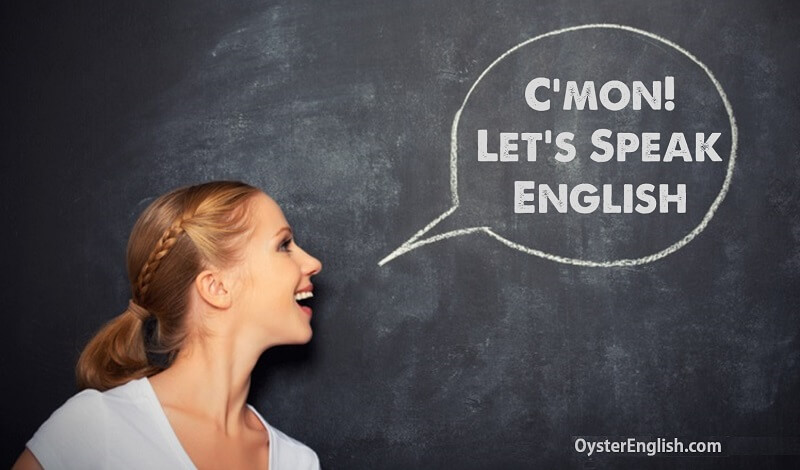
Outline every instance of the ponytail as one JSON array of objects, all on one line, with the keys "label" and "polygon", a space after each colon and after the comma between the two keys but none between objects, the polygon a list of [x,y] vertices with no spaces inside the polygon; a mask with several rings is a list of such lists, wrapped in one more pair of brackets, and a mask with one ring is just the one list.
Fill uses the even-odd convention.
[{"label": "ponytail", "polygon": [[158,372],[163,369],[149,362],[145,346],[145,332],[143,327],[145,323],[130,307],[121,314],[106,323],[84,349],[81,355],[76,368],[76,379],[79,390],[90,388],[101,390],[106,390],[122,384],[133,378],[149,376]]}]

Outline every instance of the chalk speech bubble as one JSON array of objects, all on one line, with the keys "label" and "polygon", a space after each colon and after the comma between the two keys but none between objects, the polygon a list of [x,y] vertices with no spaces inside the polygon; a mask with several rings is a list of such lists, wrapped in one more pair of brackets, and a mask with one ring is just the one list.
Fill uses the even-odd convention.
[{"label": "chalk speech bubble", "polygon": [[[735,164],[738,132],[731,105],[722,87],[711,71],[693,55],[675,43],[649,32],[626,26],[613,24],[589,24],[556,30],[527,40],[506,51],[486,68],[471,87],[454,117],[451,129],[450,164],[450,182],[452,206],[379,262],[379,267],[396,258],[417,248],[453,237],[475,233],[484,233],[511,248],[527,254],[566,264],[597,267],[632,266],[653,262],[677,251],[686,245],[705,229],[728,192]],[[605,113],[587,110],[551,113],[549,120],[541,120],[542,114],[527,112],[532,118],[519,119],[523,112],[515,111],[507,115],[491,116],[488,123],[480,121],[490,108],[485,103],[483,108],[473,111],[470,119],[476,123],[474,128],[482,127],[521,132],[549,127],[555,133],[562,129],[583,130],[593,124],[603,126],[609,121],[617,123],[620,128],[631,123],[641,127],[653,126],[658,114],[675,116],[682,111],[685,115],[683,122],[695,120],[695,116],[706,116],[705,121],[701,119],[686,130],[708,133],[724,129],[715,129],[713,125],[721,122],[720,115],[729,127],[729,134],[722,139],[729,139],[730,147],[724,172],[720,172],[721,186],[718,192],[708,193],[709,206],[702,205],[702,210],[697,210],[697,205],[706,203],[699,196],[695,202],[696,221],[690,213],[687,217],[677,218],[672,214],[665,215],[672,218],[656,222],[654,231],[662,234],[669,231],[662,228],[675,225],[694,226],[688,233],[682,232],[678,240],[662,249],[635,257],[617,257],[606,260],[579,256],[568,256],[530,247],[531,241],[521,242],[532,230],[519,230],[537,222],[528,214],[524,214],[531,222],[525,222],[519,215],[504,213],[505,207],[513,207],[507,196],[499,203],[481,205],[481,198],[473,198],[467,206],[468,210],[460,209],[459,186],[459,167],[469,177],[468,191],[482,192],[507,190],[508,184],[491,186],[496,180],[484,176],[494,172],[515,173],[521,171],[533,171],[536,178],[540,178],[542,173],[580,180],[583,170],[601,167],[589,167],[585,163],[560,166],[546,161],[544,154],[534,163],[515,163],[513,167],[506,163],[491,163],[493,169],[489,172],[485,163],[475,164],[470,157],[466,164],[459,161],[459,153],[474,147],[475,133],[468,133],[467,143],[459,143],[459,128],[463,114],[471,101],[490,99],[503,85],[499,80],[500,73],[489,73],[505,66],[502,76],[512,75],[520,70],[530,73],[531,62],[542,63],[543,57],[549,57],[555,64],[562,58],[558,54],[570,55],[569,44],[548,43],[549,49],[558,50],[557,57],[543,56],[544,45],[537,51],[538,55],[526,58],[519,53],[535,43],[540,44],[568,34],[579,32],[594,34],[588,42],[593,48],[600,44],[610,47],[627,47],[631,57],[625,59],[647,62],[647,54],[637,55],[630,47],[631,36],[641,43],[642,50],[647,49],[650,55],[663,54],[658,63],[671,61],[673,67],[666,73],[675,74],[677,107],[673,102],[665,103],[661,111],[627,113]],[[619,163],[617,167],[607,166],[602,170],[592,170],[603,177],[619,180],[630,174],[630,168],[636,169],[644,180],[658,183],[657,177],[675,182],[682,178],[694,183],[699,193],[707,192],[711,179],[697,168],[705,163],[688,163],[682,166],[659,166],[667,163],[645,164]],[[511,100],[515,100],[525,107],[524,86],[532,76],[517,79],[516,89],[499,98],[497,107],[501,110],[512,109]],[[593,74],[609,79],[614,78],[614,71],[605,70],[603,61],[585,60],[586,64],[578,64],[577,69],[584,76],[575,78],[589,80]],[[596,232],[601,243],[607,243],[610,237],[603,238],[603,234],[628,233],[627,242],[638,236],[636,231],[620,229],[618,222],[611,222],[613,230],[604,225]],[[432,230],[454,214],[462,216],[455,221],[455,229],[429,235]],[[583,215],[581,221],[561,226],[570,230],[577,228],[583,233],[586,224],[591,222],[592,215]],[[703,92],[702,87],[713,85],[719,100],[715,103]],[[586,160],[585,145],[579,146],[578,159]],[[539,219],[539,230],[553,224]],[[496,219],[494,225],[486,225],[481,219]],[[623,37],[608,35],[621,32],[634,33]],[[554,106],[559,106],[559,96],[552,95]],[[516,119],[519,128],[507,129],[502,127],[513,127]],[[491,83],[480,91],[480,85],[486,82]],[[663,124],[663,130],[677,130]],[[714,116],[714,108],[719,108],[718,116]],[[623,220],[623,224],[631,221],[630,217]],[[500,124],[490,122],[496,117]],[[494,179],[509,178],[507,174]],[[663,149],[667,144],[665,139],[661,144]],[[647,217],[639,214],[632,217]],[[602,57],[602,53],[591,53]],[[512,237],[504,232],[512,232]],[[595,181],[601,184],[608,181]],[[675,119],[671,121],[674,128]],[[542,214],[536,216],[549,217]]]}]

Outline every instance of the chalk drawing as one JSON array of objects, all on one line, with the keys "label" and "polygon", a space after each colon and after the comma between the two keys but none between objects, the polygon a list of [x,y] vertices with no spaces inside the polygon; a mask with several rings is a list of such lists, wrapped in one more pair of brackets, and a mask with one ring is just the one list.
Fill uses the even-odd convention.
[{"label": "chalk drawing", "polygon": [[[452,207],[431,222],[391,253],[378,262],[379,267],[390,261],[419,247],[446,239],[478,232],[487,234],[507,246],[518,251],[560,263],[593,267],[612,267],[641,265],[661,259],[681,249],[705,229],[728,192],[734,169],[737,149],[738,131],[732,107],[724,90],[709,68],[688,51],[670,40],[646,31],[627,26],[615,24],[587,24],[557,30],[534,37],[516,45],[501,55],[484,70],[470,88],[461,105],[455,114],[451,130],[450,163],[450,182]],[[617,29],[632,32],[658,41],[671,47],[690,59],[703,70],[714,85],[721,98],[728,116],[731,130],[731,152],[722,188],[699,224],[679,241],[660,251],[640,258],[602,261],[585,260],[554,255],[513,242],[494,232],[487,226],[460,229],[451,231],[420,240],[422,236],[458,209],[459,203],[457,183],[457,141],[459,119],[473,91],[487,73],[510,54],[523,47],[541,39],[584,29]]]}]

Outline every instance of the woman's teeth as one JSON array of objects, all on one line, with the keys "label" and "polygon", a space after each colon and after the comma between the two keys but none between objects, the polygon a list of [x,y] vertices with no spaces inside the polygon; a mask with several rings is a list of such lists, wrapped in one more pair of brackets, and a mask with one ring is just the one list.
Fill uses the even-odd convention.
[{"label": "woman's teeth", "polygon": [[309,291],[310,292],[302,292],[296,293],[294,298],[297,301],[313,297],[313,293]]}]

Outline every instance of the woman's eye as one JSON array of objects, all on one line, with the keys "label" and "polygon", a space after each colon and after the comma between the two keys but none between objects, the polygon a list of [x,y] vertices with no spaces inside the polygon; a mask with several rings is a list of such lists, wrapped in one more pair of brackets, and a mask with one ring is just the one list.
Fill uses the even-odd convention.
[{"label": "woman's eye", "polygon": [[288,253],[289,249],[288,248],[292,241],[292,239],[288,239],[284,241],[283,241],[279,247],[279,251],[287,251]]}]

